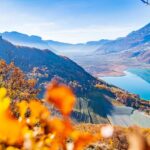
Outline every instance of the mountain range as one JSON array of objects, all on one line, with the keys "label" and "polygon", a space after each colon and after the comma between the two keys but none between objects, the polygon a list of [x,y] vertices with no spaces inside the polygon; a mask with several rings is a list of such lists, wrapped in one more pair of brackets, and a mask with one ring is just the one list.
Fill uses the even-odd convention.
[{"label": "mountain range", "polygon": [[50,40],[43,40],[41,37],[33,35],[31,36],[17,32],[5,32],[0,34],[3,38],[11,42],[16,45],[24,46],[33,47],[41,49],[48,49],[52,51],[57,54],[66,56],[70,58],[76,62],[80,65],[87,71],[93,75],[99,77],[99,76],[116,75],[123,75],[123,70],[128,68],[143,67],[149,67],[150,59],[150,24],[147,24],[147,25],[136,31],[134,31],[129,34],[125,37],[119,38],[115,40],[108,40],[104,39],[97,41],[90,41],[86,43],[82,43],[74,44],[66,43]]},{"label": "mountain range", "polygon": [[[18,67],[22,69],[28,78],[36,78],[37,82],[37,88],[40,88],[41,90],[39,97],[43,96],[45,86],[51,79],[56,78],[72,87],[77,96],[77,101],[76,105],[72,114],[73,119],[80,122],[101,123],[113,123],[111,124],[126,126],[136,124],[141,126],[146,127],[150,126],[150,117],[139,111],[148,111],[149,107],[149,103],[141,99],[136,95],[131,94],[116,87],[108,84],[101,80],[96,79],[88,73],[81,67],[67,57],[57,55],[49,50],[43,50],[35,48],[28,47],[22,46],[16,46],[5,40],[1,36],[0,41],[0,58],[5,60],[8,63],[13,62]],[[121,97],[125,94],[125,98]]]},{"label": "mountain range", "polygon": [[124,56],[128,58],[136,58],[141,62],[143,62],[150,63],[150,29],[150,24],[147,24],[147,25],[140,29],[136,31],[131,32],[130,34],[123,38],[120,38],[116,40],[112,41],[110,41],[106,43],[95,51],[98,53],[104,53],[106,54],[117,53],[115,54],[119,53]]},{"label": "mountain range", "polygon": [[3,38],[4,39],[11,42],[12,43],[16,45],[32,47],[42,49],[49,49],[58,54],[64,55],[67,56],[73,56],[75,54],[82,54],[84,55],[91,52],[92,51],[96,50],[100,46],[108,42],[109,40],[92,41],[85,43],[72,44],[68,43],[60,42],[52,40],[43,40],[41,37],[34,35],[29,36],[29,35],[21,33],[14,31],[10,32],[6,32],[0,33],[0,34]]}]

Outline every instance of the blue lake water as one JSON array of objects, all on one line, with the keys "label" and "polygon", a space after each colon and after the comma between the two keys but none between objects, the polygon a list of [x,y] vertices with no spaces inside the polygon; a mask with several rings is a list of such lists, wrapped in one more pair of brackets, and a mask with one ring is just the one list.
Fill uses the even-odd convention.
[{"label": "blue lake water", "polygon": [[137,94],[142,98],[146,100],[150,100],[150,83],[149,83],[141,78],[135,74],[132,73],[128,71],[125,71],[126,76],[114,77],[100,77],[100,79],[102,79],[107,82],[107,83],[112,84],[121,88],[127,91],[132,93]]}]

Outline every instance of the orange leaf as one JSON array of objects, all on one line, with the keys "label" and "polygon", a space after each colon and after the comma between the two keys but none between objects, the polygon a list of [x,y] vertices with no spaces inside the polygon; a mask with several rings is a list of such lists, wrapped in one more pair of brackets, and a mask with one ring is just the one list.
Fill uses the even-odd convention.
[{"label": "orange leaf", "polygon": [[69,87],[63,84],[58,84],[57,82],[53,82],[48,86],[47,90],[46,95],[45,97],[47,101],[54,104],[59,110],[63,115],[69,115],[71,112],[75,103],[75,96],[72,91]]}]

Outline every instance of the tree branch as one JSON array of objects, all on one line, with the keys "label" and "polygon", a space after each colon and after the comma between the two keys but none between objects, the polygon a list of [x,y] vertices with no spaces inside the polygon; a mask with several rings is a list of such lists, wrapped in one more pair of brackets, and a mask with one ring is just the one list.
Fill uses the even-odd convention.
[{"label": "tree branch", "polygon": [[150,5],[150,1],[148,0],[141,0],[142,2],[148,5]]}]

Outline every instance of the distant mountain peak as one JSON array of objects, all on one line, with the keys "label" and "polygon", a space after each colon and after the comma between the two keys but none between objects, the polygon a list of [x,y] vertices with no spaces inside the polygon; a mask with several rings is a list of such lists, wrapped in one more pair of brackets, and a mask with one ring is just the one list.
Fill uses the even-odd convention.
[{"label": "distant mountain peak", "polygon": [[150,23],[148,23],[148,24],[143,27],[145,28],[146,27],[150,27]]},{"label": "distant mountain peak", "polygon": [[52,49],[48,44],[48,43],[43,40],[42,39],[40,36],[30,35],[32,36],[22,33],[20,33],[16,31],[9,32],[5,31],[7,32],[4,32],[0,34],[3,38],[4,39],[11,42],[12,43],[16,45],[31,47],[33,47],[41,49],[47,49],[52,50]]},{"label": "distant mountain peak", "polygon": [[139,36],[145,35],[143,36],[150,34],[150,23],[148,23],[148,24],[138,30],[131,32],[128,36],[128,37],[130,36],[137,35],[141,35]]},{"label": "distant mountain peak", "polygon": [[[8,31],[2,33],[2,36],[4,36],[4,37],[9,36],[9,37],[14,37],[14,38],[20,37],[20,38],[30,38],[31,40],[36,39],[37,40],[38,39],[38,40],[42,40],[42,38],[40,36],[31,35],[32,36],[22,33],[15,31],[8,32]],[[18,36],[16,37],[16,36]]]},{"label": "distant mountain peak", "polygon": [[132,32],[125,37],[118,38],[115,40],[111,40],[103,39],[95,41],[91,41],[84,43],[73,44],[62,42],[57,41],[53,40],[43,40],[40,36],[23,34],[16,31],[8,32],[1,33],[0,35],[2,35],[3,39],[5,39],[16,45],[26,46],[29,47],[33,47],[41,49],[48,49],[60,55],[65,55],[75,60],[77,59],[74,56],[88,55],[94,52],[107,53],[120,51],[129,49],[130,48],[134,47],[144,42],[147,42],[150,38],[150,23],[148,23],[148,24],[138,30]]}]

